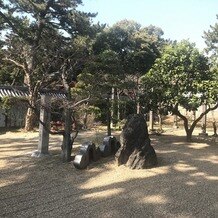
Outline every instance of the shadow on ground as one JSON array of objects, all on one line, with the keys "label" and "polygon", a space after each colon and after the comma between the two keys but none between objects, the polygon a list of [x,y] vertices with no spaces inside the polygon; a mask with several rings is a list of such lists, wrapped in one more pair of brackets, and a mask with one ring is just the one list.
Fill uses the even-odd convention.
[{"label": "shadow on ground", "polygon": [[[71,163],[62,163],[59,155],[60,151],[60,138],[55,138],[51,140],[51,156],[44,158],[38,159],[30,157],[31,151],[35,149],[37,144],[37,136],[31,137],[27,140],[22,137],[1,141],[0,156],[0,168],[1,172],[0,177],[0,217],[117,217],[211,217],[216,217],[218,211],[217,204],[218,189],[217,182],[218,181],[217,170],[218,161],[217,156],[217,145],[203,142],[195,142],[189,143],[185,142],[185,137],[170,135],[164,135],[162,136],[152,136],[152,143],[157,153],[159,163],[156,168],[141,170],[130,170],[123,166],[117,167],[115,166],[113,157],[105,158],[96,163],[92,163],[87,170],[76,170]],[[94,136],[86,132],[83,136],[88,138]]]}]

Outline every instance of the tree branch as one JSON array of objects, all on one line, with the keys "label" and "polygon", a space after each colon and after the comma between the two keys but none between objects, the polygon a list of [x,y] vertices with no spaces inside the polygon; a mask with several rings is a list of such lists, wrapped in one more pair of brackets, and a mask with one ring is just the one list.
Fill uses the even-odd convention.
[{"label": "tree branch", "polygon": [[75,133],[75,135],[73,136],[71,136],[71,141],[73,146],[74,141],[78,135],[79,132],[76,120],[74,116],[71,117],[71,118],[75,125],[75,130],[76,128]]},{"label": "tree branch", "polygon": [[83,99],[72,105],[74,106],[71,107],[75,107],[85,102],[89,101],[89,100],[91,96],[90,94],[86,99]]},{"label": "tree branch", "polygon": [[17,28],[16,27],[5,14],[0,11],[0,15],[5,21],[12,29],[12,30],[18,34],[19,36],[19,32]]},{"label": "tree branch", "polygon": [[19,62],[16,61],[12,59],[8,58],[3,58],[3,60],[12,62],[13,63],[17,66],[21,68],[25,71],[26,70],[24,65],[19,63]]},{"label": "tree branch", "polygon": [[4,13],[0,11],[0,15],[4,20],[12,29],[15,33],[19,35],[22,39],[26,40],[29,44],[33,44],[31,43],[33,42],[31,38],[27,37],[26,35],[22,33],[17,29],[15,24],[11,22],[10,18],[7,17]]},{"label": "tree branch", "polygon": [[173,108],[172,113],[174,114],[172,115],[177,115],[178,116],[183,120],[184,124],[184,127],[187,134],[188,130],[188,119],[183,115],[181,113],[178,108],[178,102]]},{"label": "tree branch", "polygon": [[62,67],[61,71],[62,70],[61,76],[63,85],[66,91],[70,90],[69,89],[69,84],[68,84],[66,76],[63,68],[66,66],[62,66],[61,69]]},{"label": "tree branch", "polygon": [[211,108],[209,104],[208,108],[209,109],[207,109],[202,113],[201,114],[193,123],[194,124],[195,122],[195,126],[203,117],[204,116],[211,111],[212,111],[218,108],[218,103],[216,104],[212,107]]},{"label": "tree branch", "polygon": [[[216,104],[212,107],[208,106],[208,109],[207,109],[202,113],[201,114],[191,125],[190,128],[192,131],[196,125],[203,117],[204,116],[211,111],[212,111],[218,108],[218,103]],[[183,115],[182,115],[178,109],[178,104],[174,107],[173,112],[173,114],[178,116],[183,120],[186,125],[184,125],[185,129],[188,128],[188,119]]]},{"label": "tree branch", "polygon": [[[39,41],[41,37],[42,32],[45,25],[44,26],[45,22],[45,17],[51,5],[53,4],[54,0],[49,0],[46,5],[45,9],[40,12],[40,14],[38,22],[38,31],[36,36],[35,45],[36,46],[38,46],[39,42]],[[38,7],[32,2],[31,0],[31,4],[35,6],[33,7]]]}]

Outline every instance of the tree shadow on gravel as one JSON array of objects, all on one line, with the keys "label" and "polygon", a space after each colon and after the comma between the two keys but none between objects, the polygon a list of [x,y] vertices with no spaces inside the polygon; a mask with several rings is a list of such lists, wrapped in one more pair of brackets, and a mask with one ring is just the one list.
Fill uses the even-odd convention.
[{"label": "tree shadow on gravel", "polygon": [[184,137],[172,136],[151,137],[153,145],[157,153],[159,163],[156,168],[141,170],[131,170],[123,166],[119,167],[115,166],[113,157],[103,158],[98,162],[90,164],[88,170],[79,170],[75,169],[72,163],[62,163],[57,149],[54,145],[51,151],[52,155],[46,158],[36,159],[22,153],[17,160],[9,158],[0,161],[1,165],[0,184],[0,217],[100,217],[190,217],[215,217],[217,210],[217,166],[218,162],[217,157],[217,146],[199,142],[185,143]]}]

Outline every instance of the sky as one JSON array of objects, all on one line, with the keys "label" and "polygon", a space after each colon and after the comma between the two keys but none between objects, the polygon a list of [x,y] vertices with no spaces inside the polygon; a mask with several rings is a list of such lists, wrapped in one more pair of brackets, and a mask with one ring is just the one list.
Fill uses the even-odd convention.
[{"label": "sky", "polygon": [[141,24],[143,27],[151,24],[161,28],[164,32],[163,38],[180,41],[187,38],[190,42],[194,42],[201,51],[205,46],[204,39],[202,38],[204,31],[208,31],[211,25],[213,26],[217,22],[216,15],[218,12],[218,0],[83,0],[83,6],[78,9],[88,12],[96,12],[98,13],[97,17],[93,19],[94,23],[98,21],[103,24],[105,23],[111,26],[117,22],[124,19],[133,20]]}]

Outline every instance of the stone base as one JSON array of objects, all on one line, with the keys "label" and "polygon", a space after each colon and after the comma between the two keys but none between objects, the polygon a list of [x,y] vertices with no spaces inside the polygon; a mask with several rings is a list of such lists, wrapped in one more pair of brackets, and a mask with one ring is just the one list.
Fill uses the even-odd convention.
[{"label": "stone base", "polygon": [[48,153],[43,153],[37,150],[35,151],[31,154],[31,157],[35,157],[40,158],[41,157],[45,157],[52,156]]}]

